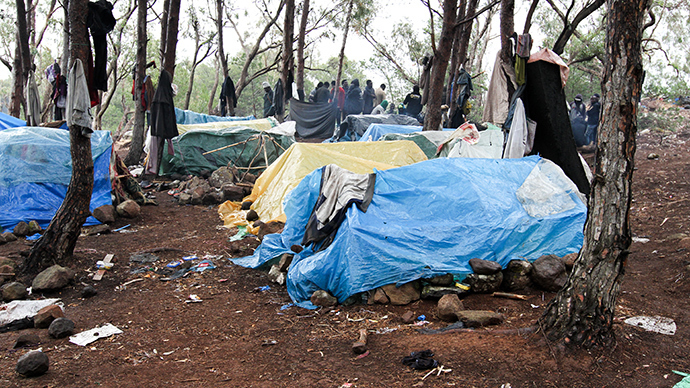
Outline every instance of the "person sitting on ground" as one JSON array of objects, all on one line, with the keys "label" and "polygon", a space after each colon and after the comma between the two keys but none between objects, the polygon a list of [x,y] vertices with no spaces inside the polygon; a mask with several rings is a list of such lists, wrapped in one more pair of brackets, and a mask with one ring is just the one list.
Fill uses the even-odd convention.
[{"label": "person sitting on ground", "polygon": [[406,108],[406,114],[413,117],[419,119],[419,115],[422,109],[421,96],[418,85],[413,85],[413,91],[407,95],[403,102]]},{"label": "person sitting on ground", "polygon": [[326,82],[321,83],[321,87],[317,88],[315,98],[315,103],[328,103],[330,99],[330,94],[329,87],[330,83],[326,81]]},{"label": "person sitting on ground", "polygon": [[366,80],[366,86],[363,92],[363,114],[370,114],[374,107],[374,101],[376,97],[372,82],[371,80]]},{"label": "person sitting on ground", "polygon": [[273,92],[268,82],[265,81],[261,84],[265,92],[263,99],[264,101],[263,115],[266,117],[273,116],[275,113],[275,107],[273,101]]},{"label": "person sitting on ground", "polygon": [[388,101],[386,100],[384,100],[372,110],[371,114],[374,115],[386,114],[386,109],[388,106]]}]

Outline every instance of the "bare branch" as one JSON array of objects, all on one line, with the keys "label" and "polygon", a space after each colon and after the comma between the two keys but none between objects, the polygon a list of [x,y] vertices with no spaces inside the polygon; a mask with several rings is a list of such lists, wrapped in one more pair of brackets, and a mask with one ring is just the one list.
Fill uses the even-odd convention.
[{"label": "bare branch", "polygon": [[491,9],[495,6],[500,3],[501,0],[494,0],[493,2],[487,5],[478,11],[471,17],[466,18],[456,23],[455,28],[458,28],[459,26],[469,22],[475,19],[483,13]]}]

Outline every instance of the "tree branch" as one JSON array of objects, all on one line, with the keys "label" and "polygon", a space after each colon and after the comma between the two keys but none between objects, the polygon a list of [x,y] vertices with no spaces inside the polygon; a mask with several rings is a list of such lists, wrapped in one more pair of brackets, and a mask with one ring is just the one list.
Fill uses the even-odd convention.
[{"label": "tree branch", "polygon": [[455,28],[458,28],[459,26],[469,22],[475,19],[483,13],[491,9],[495,6],[500,3],[501,0],[495,0],[491,3],[490,3],[478,11],[471,17],[466,18],[456,23]]}]

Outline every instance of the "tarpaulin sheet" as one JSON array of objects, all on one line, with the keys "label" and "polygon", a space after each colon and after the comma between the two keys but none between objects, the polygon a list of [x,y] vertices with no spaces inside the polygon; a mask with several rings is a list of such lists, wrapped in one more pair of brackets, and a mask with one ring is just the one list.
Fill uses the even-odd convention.
[{"label": "tarpaulin sheet", "polygon": [[[287,290],[293,301],[304,307],[311,307],[309,300],[315,290],[326,290],[342,302],[352,295],[389,284],[399,284],[449,273],[458,274],[472,273],[469,259],[476,258],[494,261],[505,267],[511,259],[526,259],[532,261],[546,254],[562,255],[579,251],[583,242],[583,228],[586,217],[586,207],[578,195],[577,188],[554,163],[536,156],[517,159],[495,159],[440,158],[384,171],[377,171],[374,196],[365,214],[355,206],[349,208],[333,242],[328,248],[317,253],[310,247],[295,255],[287,274]],[[290,252],[291,245],[301,243],[307,223],[319,195],[322,170],[316,170],[305,178],[285,199],[287,222],[282,233],[266,235],[253,256],[232,260],[237,264],[248,267],[261,267],[273,263],[281,254]]]},{"label": "tarpaulin sheet", "polygon": [[199,113],[188,110],[183,110],[175,107],[176,120],[177,124],[197,124],[213,122],[225,122],[240,121],[253,120],[256,118],[253,115],[241,117],[231,116],[218,116]]},{"label": "tarpaulin sheet", "polygon": [[[248,170],[242,168],[251,168],[249,171],[255,174],[263,170],[281,155],[295,141],[292,137],[268,133],[245,127],[234,127],[234,128],[214,130],[191,130],[172,139],[174,151],[174,156],[168,155],[167,144],[162,157],[160,173],[164,175],[173,173],[199,175],[202,170],[214,171],[231,163],[243,172]],[[224,149],[203,155],[206,151],[213,151],[225,146],[231,146]],[[262,145],[265,144],[265,153]],[[268,158],[267,162],[264,154]]]},{"label": "tarpaulin sheet", "polygon": [[296,121],[296,131],[299,136],[304,138],[328,139],[334,134],[336,114],[340,114],[331,103],[310,103],[297,100],[291,98],[290,105],[290,119]]},{"label": "tarpaulin sheet", "polygon": [[258,119],[230,122],[213,122],[197,124],[177,124],[179,135],[192,130],[214,130],[238,128],[250,128],[262,131],[268,131],[277,125],[277,121],[272,118],[266,118],[262,119]]},{"label": "tarpaulin sheet", "polygon": [[[64,200],[71,177],[72,169],[69,132],[61,129],[38,127],[22,127],[0,131],[0,226],[11,230],[20,221],[37,221],[43,228],[47,227],[50,221]],[[109,169],[112,146],[112,140],[109,131],[94,131],[91,138],[92,152],[94,163],[94,187],[90,205],[91,211],[100,206],[112,204]],[[84,225],[100,224],[95,218],[89,217]]]},{"label": "tarpaulin sheet", "polygon": [[436,157],[436,153],[439,146],[447,139],[451,132],[447,131],[425,131],[423,132],[401,133],[388,133],[377,139],[380,141],[409,140],[415,142],[430,160]]},{"label": "tarpaulin sheet", "polygon": [[419,122],[413,117],[405,115],[391,115],[385,114],[383,115],[349,115],[341,125],[338,132],[331,141],[355,141],[359,140],[370,125],[374,123],[383,124],[389,124],[411,126],[419,126]]},{"label": "tarpaulin sheet", "polygon": [[311,143],[295,143],[259,177],[255,183],[251,195],[244,199],[254,201],[252,207],[263,221],[276,220],[284,221],[283,200],[290,191],[297,186],[302,179],[314,170],[328,164],[335,164],[352,172],[359,173],[370,173],[375,169],[382,170],[423,161],[427,159],[423,152],[412,141],[397,141],[393,142],[372,142],[364,143],[354,142],[309,144]]},{"label": "tarpaulin sheet", "polygon": [[389,133],[394,133],[405,134],[415,132],[421,132],[423,128],[422,126],[414,125],[404,125],[386,124],[372,123],[361,136],[358,141],[377,141],[382,136]]},{"label": "tarpaulin sheet", "polygon": [[505,140],[504,132],[498,127],[489,123],[487,130],[479,132],[479,141],[475,144],[471,144],[460,137],[444,144],[439,151],[439,157],[464,158],[484,158],[501,159]]},{"label": "tarpaulin sheet", "polygon": [[1,112],[0,113],[0,130],[11,128],[21,127],[26,126],[26,121],[19,119]]}]

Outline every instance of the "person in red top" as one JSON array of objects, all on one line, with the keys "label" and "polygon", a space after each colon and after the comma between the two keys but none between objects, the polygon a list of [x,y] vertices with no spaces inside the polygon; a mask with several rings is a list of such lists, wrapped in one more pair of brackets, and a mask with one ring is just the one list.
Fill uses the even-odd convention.
[{"label": "person in red top", "polygon": [[[345,98],[345,91],[348,87],[347,79],[341,82],[342,86],[337,88],[337,98],[332,95],[331,100],[334,106],[334,110],[336,110],[336,127],[339,127],[343,118],[343,114]],[[334,93],[336,90],[335,85],[335,81],[332,81],[333,91]]]}]

